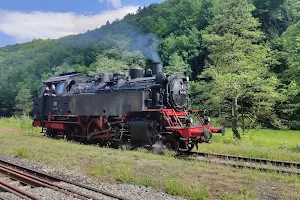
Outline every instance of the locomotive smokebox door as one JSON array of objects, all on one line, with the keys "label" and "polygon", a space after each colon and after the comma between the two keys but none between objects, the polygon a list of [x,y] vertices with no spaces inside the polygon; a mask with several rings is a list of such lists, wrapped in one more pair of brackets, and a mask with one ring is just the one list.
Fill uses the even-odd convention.
[{"label": "locomotive smokebox door", "polygon": [[148,122],[140,120],[138,120],[131,122],[130,125],[131,141],[133,145],[150,145],[151,143],[151,139],[152,135],[153,127],[152,123],[148,121]]}]

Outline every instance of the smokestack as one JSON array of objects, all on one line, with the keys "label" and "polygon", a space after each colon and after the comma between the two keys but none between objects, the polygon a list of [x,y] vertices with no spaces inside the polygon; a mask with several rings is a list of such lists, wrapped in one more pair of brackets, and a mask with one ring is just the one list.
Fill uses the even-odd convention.
[{"label": "smokestack", "polygon": [[153,62],[153,66],[152,64],[153,68],[152,72],[153,70],[153,75],[156,76],[160,73],[164,72],[163,71],[163,63],[161,62]]}]

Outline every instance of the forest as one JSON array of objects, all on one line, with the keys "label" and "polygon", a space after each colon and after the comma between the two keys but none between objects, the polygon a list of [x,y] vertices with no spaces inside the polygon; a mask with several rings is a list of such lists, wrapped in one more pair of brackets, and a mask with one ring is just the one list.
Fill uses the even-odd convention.
[{"label": "forest", "polygon": [[[300,124],[300,13],[300,0],[168,0],[164,2],[137,9],[137,14],[129,14],[123,19],[108,23],[98,29],[81,34],[68,36],[55,40],[36,40],[27,43],[12,45],[0,48],[0,116],[7,116],[30,113],[33,98],[39,94],[42,81],[52,76],[65,72],[77,71],[88,73],[92,75],[106,71],[127,70],[131,67],[146,67],[153,61],[163,61],[166,72],[178,73],[187,72],[192,80],[190,89],[193,108],[201,110],[218,119],[218,123],[243,129],[254,128],[266,128],[300,130]],[[239,137],[238,130],[232,130]]]}]

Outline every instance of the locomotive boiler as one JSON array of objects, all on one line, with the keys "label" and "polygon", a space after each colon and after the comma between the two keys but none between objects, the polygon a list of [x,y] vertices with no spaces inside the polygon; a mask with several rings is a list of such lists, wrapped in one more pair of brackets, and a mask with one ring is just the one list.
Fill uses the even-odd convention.
[{"label": "locomotive boiler", "polygon": [[203,115],[195,110],[190,110],[188,84],[189,86],[189,77],[185,74],[167,74],[163,73],[163,63],[153,63],[152,69],[131,68],[126,76],[124,72],[107,73],[103,73],[97,76],[92,76],[82,73],[68,73],[55,77],[51,78],[44,82],[44,87],[49,87],[54,86],[55,90],[53,95],[42,95],[35,99],[33,107],[33,126],[46,128],[46,134],[51,137],[65,137],[69,139],[83,142],[98,143],[99,145],[116,146],[127,144],[136,147],[142,146],[151,147],[155,144],[160,143],[165,147],[177,151],[189,151],[200,143],[209,141],[213,133],[220,133],[224,134],[224,128],[215,128],[209,125],[209,117]]}]

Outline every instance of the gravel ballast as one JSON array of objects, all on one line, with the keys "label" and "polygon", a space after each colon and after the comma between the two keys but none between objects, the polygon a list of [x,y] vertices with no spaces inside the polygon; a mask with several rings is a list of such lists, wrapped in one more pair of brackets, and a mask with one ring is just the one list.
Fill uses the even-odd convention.
[{"label": "gravel ballast", "polygon": [[21,200],[23,199],[13,194],[5,192],[0,192],[0,197],[6,198],[8,200]]}]

